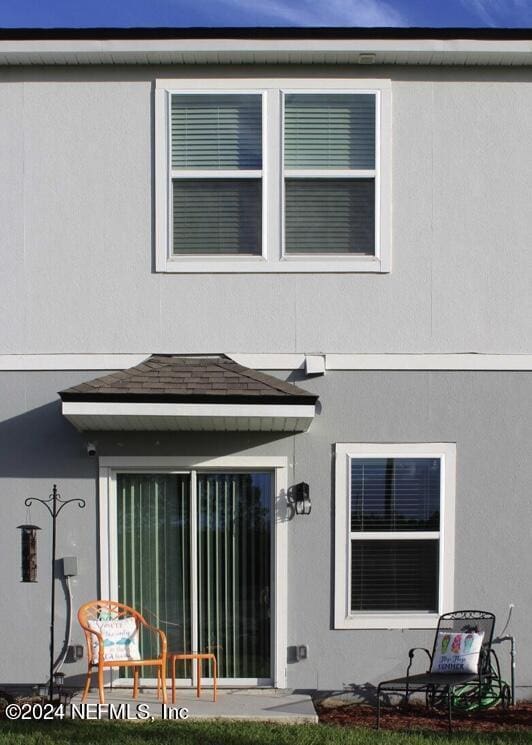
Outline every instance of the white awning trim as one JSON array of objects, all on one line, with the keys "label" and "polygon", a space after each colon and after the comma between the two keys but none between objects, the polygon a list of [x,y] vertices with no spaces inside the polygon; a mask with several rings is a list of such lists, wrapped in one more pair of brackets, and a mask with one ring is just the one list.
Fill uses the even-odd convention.
[{"label": "white awning trim", "polygon": [[62,414],[80,431],[120,430],[143,431],[268,431],[301,432],[308,430],[315,415],[315,405],[267,404],[201,404],[177,403],[98,402],[86,402],[64,401],[62,405]]}]

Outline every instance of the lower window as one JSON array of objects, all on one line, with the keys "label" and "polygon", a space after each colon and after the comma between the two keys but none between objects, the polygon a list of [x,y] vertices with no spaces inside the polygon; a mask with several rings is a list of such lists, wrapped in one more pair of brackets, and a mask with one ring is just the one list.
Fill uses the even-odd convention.
[{"label": "lower window", "polygon": [[336,551],[335,628],[418,628],[435,626],[439,614],[452,609],[454,538],[454,504],[455,446],[451,444],[411,444],[385,445],[352,443],[336,445]]}]

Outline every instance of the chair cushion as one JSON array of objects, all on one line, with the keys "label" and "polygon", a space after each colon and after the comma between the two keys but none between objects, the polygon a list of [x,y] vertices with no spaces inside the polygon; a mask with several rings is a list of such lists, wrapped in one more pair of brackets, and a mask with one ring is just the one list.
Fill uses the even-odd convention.
[{"label": "chair cushion", "polygon": [[431,673],[453,673],[476,674],[478,670],[478,662],[484,636],[484,632],[479,633],[469,632],[460,632],[460,633],[440,631],[437,636],[436,645],[431,667]]},{"label": "chair cushion", "polygon": [[[141,659],[139,650],[138,639],[138,630],[136,624],[135,618],[131,617],[103,620],[89,620],[88,624],[91,629],[100,633],[103,637],[104,655],[104,661],[137,660]],[[99,646],[99,640],[96,636],[91,635],[93,658],[94,662],[98,660]]]}]

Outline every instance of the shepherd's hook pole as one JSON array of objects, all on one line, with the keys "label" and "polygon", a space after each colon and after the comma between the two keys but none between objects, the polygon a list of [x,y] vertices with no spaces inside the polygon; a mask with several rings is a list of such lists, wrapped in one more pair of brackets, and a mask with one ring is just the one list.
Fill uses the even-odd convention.
[{"label": "shepherd's hook pole", "polygon": [[62,509],[67,505],[73,503],[77,503],[80,508],[84,508],[86,504],[85,500],[77,498],[66,500],[62,499],[57,490],[57,485],[53,484],[52,492],[48,499],[28,498],[25,500],[25,504],[28,508],[33,502],[39,502],[47,509],[52,519],[52,554],[51,577],[51,600],[50,623],[50,668],[49,691],[49,701],[53,702],[54,686],[54,643],[55,621],[55,572],[56,558],[57,518]]}]

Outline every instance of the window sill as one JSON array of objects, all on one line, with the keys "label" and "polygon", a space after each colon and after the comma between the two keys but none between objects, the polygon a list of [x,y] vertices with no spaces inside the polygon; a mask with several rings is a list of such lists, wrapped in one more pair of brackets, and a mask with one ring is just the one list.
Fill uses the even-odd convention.
[{"label": "window sill", "polygon": [[278,261],[268,261],[260,257],[249,257],[236,259],[228,257],[194,259],[190,258],[169,258],[157,264],[156,271],[163,273],[275,273],[283,274],[288,273],[387,273],[391,272],[391,267],[381,259],[367,256],[350,258],[332,257],[328,258],[320,257],[289,258]]},{"label": "window sill", "polygon": [[365,629],[369,630],[396,629],[433,629],[437,628],[439,618],[438,614],[429,613],[419,614],[412,614],[408,613],[404,614],[397,613],[383,614],[371,614],[367,614],[351,615],[342,619],[335,620],[334,629]]}]

